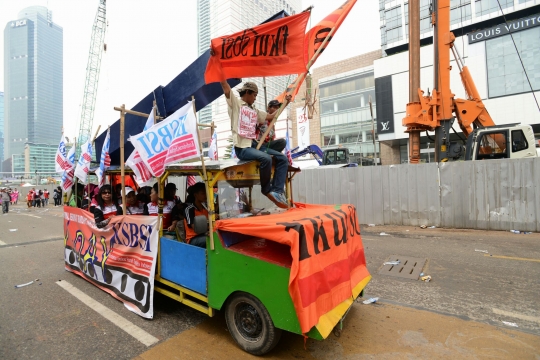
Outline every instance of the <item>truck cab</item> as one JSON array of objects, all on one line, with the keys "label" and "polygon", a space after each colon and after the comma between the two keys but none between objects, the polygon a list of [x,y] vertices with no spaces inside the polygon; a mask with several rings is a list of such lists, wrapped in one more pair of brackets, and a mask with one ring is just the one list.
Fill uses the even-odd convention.
[{"label": "truck cab", "polygon": [[323,164],[321,165],[329,165],[350,164],[350,154],[348,148],[341,147],[332,148],[324,149]]},{"label": "truck cab", "polygon": [[537,154],[533,129],[530,125],[514,124],[508,124],[506,125],[494,126],[475,129],[468,138],[467,141],[465,160],[480,160],[503,159],[507,158],[512,159],[537,157]]}]

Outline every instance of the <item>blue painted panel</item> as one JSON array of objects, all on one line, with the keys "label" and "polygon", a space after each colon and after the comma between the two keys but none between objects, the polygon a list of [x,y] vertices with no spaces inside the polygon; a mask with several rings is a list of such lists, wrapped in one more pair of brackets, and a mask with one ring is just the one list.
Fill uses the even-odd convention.
[{"label": "blue painted panel", "polygon": [[161,277],[174,283],[207,296],[207,278],[206,255],[206,249],[179,242],[178,241],[165,238],[160,238],[160,247]]}]

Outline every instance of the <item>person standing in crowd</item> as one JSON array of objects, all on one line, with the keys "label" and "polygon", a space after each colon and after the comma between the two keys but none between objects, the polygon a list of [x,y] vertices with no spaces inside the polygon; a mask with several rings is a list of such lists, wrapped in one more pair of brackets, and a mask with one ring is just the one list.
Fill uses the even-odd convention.
[{"label": "person standing in crowd", "polygon": [[19,193],[17,189],[14,189],[11,193],[10,195],[11,199],[11,205],[16,205],[18,202]]},{"label": "person standing in crowd", "polygon": [[48,190],[46,188],[44,191],[44,201],[45,199],[44,204],[46,206],[48,206],[49,196],[50,194]]},{"label": "person standing in crowd", "polygon": [[29,191],[26,197],[27,201],[27,207],[29,208],[33,206],[33,198],[34,194],[33,190],[29,190]]},{"label": "person standing in crowd", "polygon": [[36,190],[34,193],[34,199],[33,206],[36,207],[41,207],[41,202],[40,191],[41,190],[37,189]]},{"label": "person standing in crowd", "polygon": [[40,198],[41,207],[45,207],[45,201],[44,190],[40,190],[39,192]]},{"label": "person standing in crowd", "polygon": [[126,215],[149,215],[147,205],[137,199],[137,192],[133,188],[129,187],[125,187],[126,195]]},{"label": "person standing in crowd", "polygon": [[209,214],[207,208],[206,202],[207,200],[206,187],[204,183],[199,182],[187,188],[188,196],[186,200],[187,205],[185,209],[185,218],[184,223],[186,235],[186,243],[199,247],[206,248],[206,242],[207,234],[196,234],[193,228],[194,221],[196,216],[203,215],[208,219]]},{"label": "person standing in crowd", "polygon": [[108,225],[112,217],[118,215],[122,215],[122,207],[117,204],[116,197],[114,197],[112,193],[112,189],[110,185],[103,185],[99,190],[97,197],[97,201],[98,205],[94,208],[94,215],[95,223],[98,228],[102,228]]},{"label": "person standing in crowd", "polygon": [[11,199],[7,189],[4,188],[0,190],[0,196],[2,203],[2,210],[3,214],[7,214],[9,211],[9,207]]},{"label": "person standing in crowd", "polygon": [[81,208],[84,192],[84,186],[81,184],[76,184],[77,186],[75,191],[75,183],[72,187],[72,194],[68,202],[68,206],[73,207]]},{"label": "person standing in crowd", "polygon": [[54,206],[59,206],[61,205],[62,197],[62,189],[59,185],[58,187],[54,189],[53,200],[54,198]]},{"label": "person standing in crowd", "polygon": [[[288,161],[287,156],[269,148],[262,151],[252,147],[252,140],[256,138],[256,127],[257,123],[264,123],[273,120],[275,114],[269,114],[254,107],[254,103],[258,93],[258,88],[256,84],[252,82],[246,82],[239,91],[240,99],[231,93],[230,85],[225,81],[220,82],[228,105],[228,112],[231,123],[232,135],[234,150],[239,160],[254,160],[259,161],[261,190],[262,194],[266,196],[280,208],[288,208],[287,200],[284,194],[284,189],[288,166]],[[272,161],[272,156],[276,160],[276,164],[274,172],[274,177],[271,183]],[[288,96],[286,101],[290,101],[290,96]]]},{"label": "person standing in crowd", "polygon": [[[281,153],[285,149],[286,145],[286,139],[275,139],[275,127],[272,127],[259,150],[264,151],[268,148],[276,151]],[[260,124],[257,126],[256,135],[256,140],[252,140],[252,147],[256,148],[263,135],[270,125],[271,121],[267,121],[266,123]],[[272,100],[268,103],[267,112],[270,114],[274,114],[278,110],[282,103],[277,100]]]}]

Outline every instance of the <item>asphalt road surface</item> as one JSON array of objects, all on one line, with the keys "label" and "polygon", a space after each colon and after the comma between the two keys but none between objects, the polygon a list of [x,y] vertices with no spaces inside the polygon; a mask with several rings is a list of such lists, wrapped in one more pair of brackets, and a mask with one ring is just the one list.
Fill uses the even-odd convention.
[{"label": "asphalt road surface", "polygon": [[[303,337],[285,332],[278,346],[266,358],[322,359],[387,359],[479,358],[540,359],[540,304],[538,300],[540,285],[540,234],[520,235],[504,232],[440,229],[422,229],[411,227],[362,227],[362,233],[368,267],[374,278],[366,289],[366,297],[379,297],[379,302],[368,305],[356,302],[346,320],[340,338],[332,334],[323,342],[309,340],[304,344]],[[12,208],[9,214],[0,217],[0,304],[0,359],[148,359],[165,358],[188,359],[239,359],[252,357],[237,348],[227,331],[222,313],[210,318],[159,294],[154,294],[154,320],[146,320],[129,311],[118,301],[79,277],[63,269],[63,210],[50,205],[43,209],[28,209],[20,205]],[[377,274],[383,263],[392,255],[427,259],[423,272],[433,278],[429,283]],[[65,289],[69,285],[105,311],[114,314],[113,321],[102,316]],[[146,346],[141,338],[155,339],[156,343]],[[20,288],[14,286],[36,280],[33,284]],[[519,326],[506,325],[503,321]]]}]

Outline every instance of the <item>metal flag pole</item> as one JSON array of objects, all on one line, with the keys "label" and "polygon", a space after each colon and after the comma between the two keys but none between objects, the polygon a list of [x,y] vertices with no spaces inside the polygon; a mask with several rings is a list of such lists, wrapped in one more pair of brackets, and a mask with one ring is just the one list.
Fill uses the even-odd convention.
[{"label": "metal flag pole", "polygon": [[[302,77],[305,77],[307,73],[310,69],[314,62],[320,54],[324,49],[327,43],[332,37],[337,28],[338,27],[334,27],[326,37],[320,46],[317,51],[312,57],[308,63],[305,73],[301,74]],[[285,107],[285,103],[284,101],[276,113],[273,119],[267,129],[262,136],[257,146],[257,151],[261,147],[265,139],[270,131],[274,126],[278,118],[281,114]],[[295,86],[290,89],[292,94],[300,82],[296,82]]]}]

